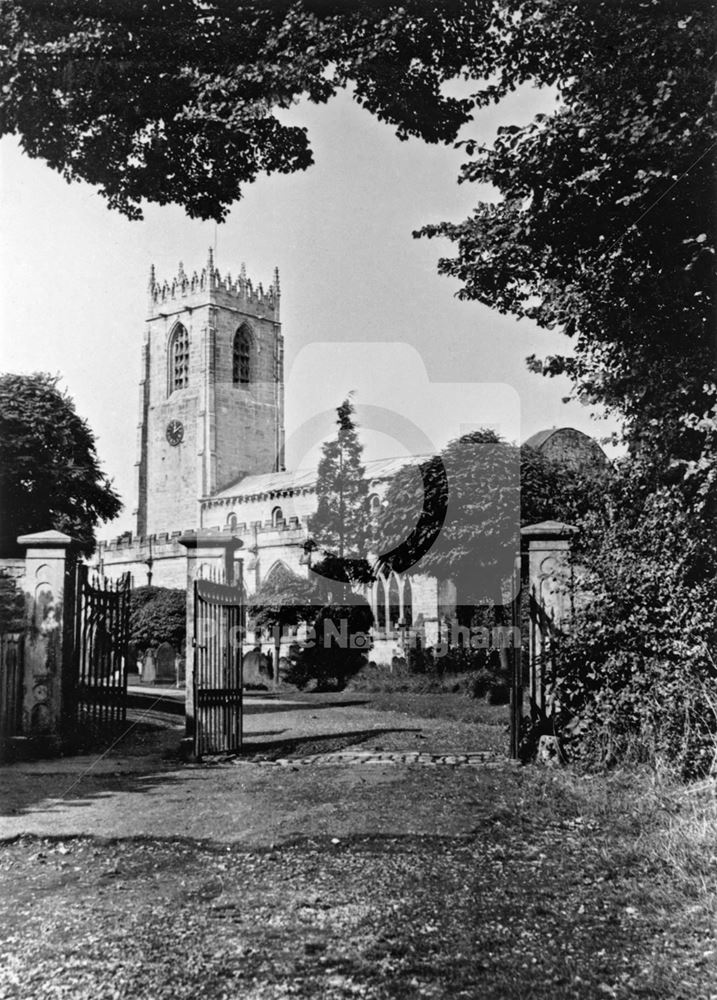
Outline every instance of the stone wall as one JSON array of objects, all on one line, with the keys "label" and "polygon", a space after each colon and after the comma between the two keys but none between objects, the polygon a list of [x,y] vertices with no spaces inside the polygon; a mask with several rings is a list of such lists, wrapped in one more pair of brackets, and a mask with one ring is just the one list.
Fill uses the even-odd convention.
[{"label": "stone wall", "polygon": [[[147,559],[152,558],[152,586],[182,588],[186,587],[186,550],[179,542],[182,532],[156,534],[141,538],[125,535],[107,542],[100,542],[92,565],[110,579],[116,579],[126,572],[130,572],[133,578],[133,586],[146,586],[148,581]],[[225,537],[237,537],[243,544],[236,556],[243,560],[245,585],[248,594],[254,593],[277,563],[281,562],[297,575],[307,577],[309,568],[302,562],[307,532],[305,525],[294,521],[278,527],[267,522],[251,525],[241,524],[231,533],[226,527],[219,533]]]}]

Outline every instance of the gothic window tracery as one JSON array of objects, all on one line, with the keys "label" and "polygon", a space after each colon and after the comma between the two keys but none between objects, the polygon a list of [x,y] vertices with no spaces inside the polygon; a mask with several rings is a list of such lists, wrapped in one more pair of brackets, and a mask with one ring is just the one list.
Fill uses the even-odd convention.
[{"label": "gothic window tracery", "polygon": [[375,611],[375,617],[377,626],[380,631],[386,629],[386,595],[384,578],[380,575],[376,581],[375,590],[375,600],[376,604]]},{"label": "gothic window tracery", "polygon": [[389,619],[389,626],[392,630],[396,628],[401,617],[401,603],[398,578],[395,572],[390,576],[388,591]]},{"label": "gothic window tracery", "polygon": [[409,577],[404,578],[403,605],[403,617],[404,623],[407,628],[411,628],[413,624],[413,614],[412,585]]},{"label": "gothic window tracery", "polygon": [[250,329],[247,324],[242,324],[235,335],[233,345],[233,361],[232,368],[234,385],[245,385],[250,383],[252,378],[253,350],[253,339]]},{"label": "gothic window tracery", "polygon": [[170,393],[187,387],[189,383],[189,337],[187,329],[179,322],[174,328],[171,339],[169,355],[170,359],[169,368],[169,385]]}]

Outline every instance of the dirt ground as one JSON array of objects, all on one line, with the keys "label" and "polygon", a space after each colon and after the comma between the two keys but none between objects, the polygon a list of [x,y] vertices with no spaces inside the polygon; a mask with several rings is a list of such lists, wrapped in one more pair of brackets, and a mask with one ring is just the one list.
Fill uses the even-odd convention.
[{"label": "dirt ground", "polygon": [[[445,703],[446,720],[436,715],[435,700],[304,699],[291,704],[257,699],[247,717],[248,755],[183,766],[176,755],[179,719],[136,717],[132,735],[103,758],[35,762],[0,768],[0,941],[0,998],[244,998],[248,1000],[441,997],[498,998],[716,998],[717,941],[696,888],[645,846],[647,824],[660,825],[658,814],[640,815],[631,788],[584,785],[561,774],[513,766],[500,754],[506,738],[504,709],[470,713],[461,703]],[[485,750],[482,766],[380,762],[325,763],[333,752],[438,753]]]},{"label": "dirt ground", "polygon": [[[472,806],[454,806],[449,817],[443,814],[440,795],[448,769],[421,769],[417,777],[422,795],[411,789],[402,768],[382,765],[321,767],[320,772],[301,765],[304,758],[344,750],[444,753],[487,750],[508,769],[504,748],[507,740],[506,711],[488,712],[489,723],[439,719],[375,708],[367,698],[305,697],[301,699],[247,698],[244,754],[232,758],[211,758],[198,765],[182,765],[177,751],[184,727],[180,717],[156,716],[150,726],[147,713],[131,712],[133,729],[109,754],[23,763],[0,769],[0,838],[24,834],[77,836],[88,833],[102,837],[173,836],[265,846],[283,838],[324,833],[329,817],[338,835],[380,833],[462,833],[474,825]],[[471,771],[456,779],[471,788],[477,776]],[[270,763],[278,759],[290,761],[284,768]]]}]

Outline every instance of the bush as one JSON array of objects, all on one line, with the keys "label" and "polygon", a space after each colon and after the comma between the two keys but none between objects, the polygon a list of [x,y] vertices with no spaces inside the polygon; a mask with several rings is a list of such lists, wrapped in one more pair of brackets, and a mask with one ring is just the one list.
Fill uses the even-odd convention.
[{"label": "bush", "polygon": [[478,669],[471,675],[469,692],[473,698],[481,698],[486,696],[491,688],[496,682],[496,678],[494,672],[483,666]]},{"label": "bush", "polygon": [[510,685],[504,682],[496,681],[491,684],[488,693],[488,703],[492,705],[507,705],[510,701]]},{"label": "bush", "polygon": [[5,571],[0,571],[0,633],[10,633],[23,631],[26,623],[25,616],[25,600],[23,592],[18,588],[15,579]]},{"label": "bush", "polygon": [[509,679],[505,677],[498,652],[494,649],[474,648],[462,646],[453,646],[443,656],[437,656],[432,648],[410,647],[407,653],[407,664],[409,672],[413,674],[422,674],[438,679],[445,677],[465,678],[454,682],[461,690],[465,689],[472,698],[484,698],[487,694],[490,704],[505,704],[509,701],[510,693]]},{"label": "bush", "polygon": [[[357,598],[358,602],[347,606],[331,605],[321,608],[312,622],[316,640],[301,649],[286,672],[285,679],[298,687],[303,688],[313,681],[318,690],[332,688],[343,689],[347,683],[368,661],[369,645],[364,646],[360,641],[369,631],[373,622],[371,610],[367,602]],[[348,637],[346,645],[335,639],[336,635]]]},{"label": "bush", "polygon": [[574,760],[591,767],[636,761],[675,772],[684,779],[705,773],[714,762],[717,725],[717,691],[715,653],[717,642],[717,568],[709,540],[711,531],[700,496],[691,496],[685,488],[662,486],[647,492],[632,471],[626,470],[612,492],[607,514],[586,522],[580,560],[591,568],[581,587],[583,602],[569,633],[558,646],[557,679],[553,693],[560,708],[557,723],[566,748]]}]

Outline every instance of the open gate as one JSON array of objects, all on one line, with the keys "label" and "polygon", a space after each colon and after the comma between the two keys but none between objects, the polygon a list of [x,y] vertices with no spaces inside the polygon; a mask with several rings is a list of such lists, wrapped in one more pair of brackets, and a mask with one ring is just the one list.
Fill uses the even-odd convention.
[{"label": "open gate", "polygon": [[194,608],[193,731],[187,734],[193,737],[195,756],[200,757],[205,754],[240,751],[242,743],[242,642],[244,615],[241,585],[234,586],[215,580],[199,579],[194,582]]},{"label": "open gate", "polygon": [[72,657],[73,666],[70,693],[72,701],[71,715],[81,729],[96,737],[104,738],[116,735],[126,720],[127,668],[130,602],[130,577],[128,573],[116,581],[90,579],[88,567],[80,563],[75,567],[74,592],[74,627]]}]

